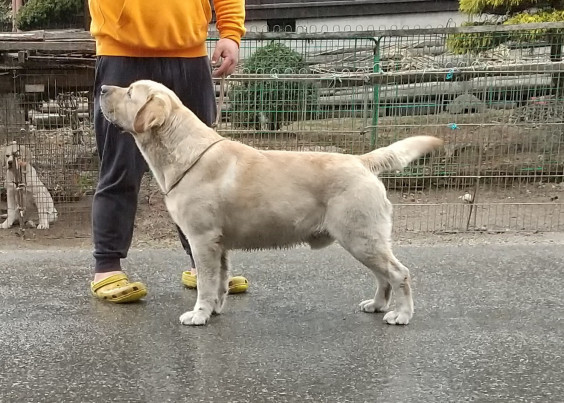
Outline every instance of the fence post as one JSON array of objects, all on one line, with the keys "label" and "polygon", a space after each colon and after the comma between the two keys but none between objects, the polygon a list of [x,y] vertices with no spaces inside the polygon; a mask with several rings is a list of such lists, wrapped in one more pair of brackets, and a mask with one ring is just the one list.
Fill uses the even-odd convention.
[{"label": "fence post", "polygon": [[83,0],[83,4],[84,24],[84,29],[85,31],[89,31],[90,30],[91,18],[89,11],[89,1],[87,0]]},{"label": "fence post", "polygon": [[[380,84],[376,83],[373,87],[373,98],[372,119],[371,130],[370,149],[374,150],[376,146],[378,133],[377,132],[377,128],[379,116],[379,94]],[[380,43],[382,36],[377,39],[372,38],[375,42],[373,64],[373,73],[380,73]]]},{"label": "fence post", "polygon": [[[564,40],[563,34],[557,31],[552,35],[550,37],[550,42],[551,46],[550,51],[550,60],[553,62],[558,62],[562,60],[562,49]],[[552,78],[555,91],[558,97],[564,93],[564,73],[554,73]]]},{"label": "fence post", "polygon": [[23,1],[21,0],[12,0],[12,31],[15,32],[19,32],[16,25],[16,17],[20,9],[23,5]]}]

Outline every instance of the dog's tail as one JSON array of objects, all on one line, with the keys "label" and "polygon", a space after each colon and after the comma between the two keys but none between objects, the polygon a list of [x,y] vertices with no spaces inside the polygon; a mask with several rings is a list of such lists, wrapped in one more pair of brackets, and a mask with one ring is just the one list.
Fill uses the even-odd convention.
[{"label": "dog's tail", "polygon": [[400,170],[404,168],[414,160],[434,150],[439,147],[444,143],[441,139],[431,136],[414,136],[393,143],[389,146],[380,148],[359,157],[363,164],[374,173],[378,174],[385,171]]}]

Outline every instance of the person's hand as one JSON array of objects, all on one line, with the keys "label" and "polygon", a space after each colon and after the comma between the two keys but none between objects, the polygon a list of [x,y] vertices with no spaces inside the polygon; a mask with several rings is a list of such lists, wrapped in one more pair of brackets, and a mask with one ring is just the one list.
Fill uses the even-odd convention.
[{"label": "person's hand", "polygon": [[212,65],[214,66],[218,64],[220,57],[222,60],[221,65],[213,71],[213,76],[218,77],[225,76],[233,73],[238,62],[239,48],[238,44],[233,40],[226,38],[218,39],[212,58]]}]

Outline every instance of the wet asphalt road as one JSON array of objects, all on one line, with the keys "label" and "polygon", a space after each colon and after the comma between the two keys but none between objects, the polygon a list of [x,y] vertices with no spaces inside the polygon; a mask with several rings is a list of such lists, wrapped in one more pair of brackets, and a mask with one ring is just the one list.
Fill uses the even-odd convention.
[{"label": "wet asphalt road", "polygon": [[144,279],[150,291],[144,303],[118,306],[95,301],[89,294],[91,256],[89,251],[0,251],[0,402],[452,402],[551,402],[564,401],[564,295],[564,249],[562,245],[531,245],[396,247],[396,256],[412,270],[416,313],[408,327],[387,326],[382,320],[383,314],[359,313],[358,302],[373,295],[371,274],[336,245],[318,252],[305,249],[234,254],[232,260],[238,274],[241,268],[252,284],[247,295],[229,296],[223,315],[213,317],[209,326],[196,328],[179,325],[178,316],[194,304],[196,293],[182,287],[179,279],[185,259],[180,251],[150,250],[132,252],[127,266],[130,277]]}]

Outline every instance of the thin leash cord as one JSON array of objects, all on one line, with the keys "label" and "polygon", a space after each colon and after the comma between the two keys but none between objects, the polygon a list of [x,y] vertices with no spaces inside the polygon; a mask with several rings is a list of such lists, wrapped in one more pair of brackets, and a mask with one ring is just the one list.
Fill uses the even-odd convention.
[{"label": "thin leash cord", "polygon": [[19,220],[21,229],[24,230],[24,218],[26,211],[26,198],[27,176],[27,160],[24,166],[20,161],[19,155],[14,160],[16,167],[15,171],[16,175],[14,183],[16,187],[15,191],[16,193],[16,207],[20,215]]},{"label": "thin leash cord", "polygon": [[219,122],[221,118],[221,113],[223,106],[225,93],[225,76],[224,74],[221,78],[220,85],[220,92],[219,97],[215,122],[212,124],[212,128],[216,129],[218,126]]}]

